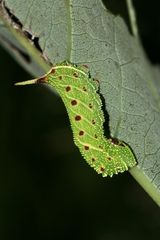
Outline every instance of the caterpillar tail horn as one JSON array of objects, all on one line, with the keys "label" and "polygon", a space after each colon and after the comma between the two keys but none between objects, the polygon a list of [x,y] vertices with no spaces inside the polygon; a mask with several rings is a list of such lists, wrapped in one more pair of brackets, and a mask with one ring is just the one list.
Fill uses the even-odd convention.
[{"label": "caterpillar tail horn", "polygon": [[21,82],[18,82],[13,85],[19,86],[20,85],[25,85],[36,84],[37,83],[37,79],[34,79],[25,81]]},{"label": "caterpillar tail horn", "polygon": [[40,83],[47,83],[48,79],[45,75],[39,78],[34,79],[21,82],[19,82],[15,83],[16,86],[25,85],[35,84]]}]

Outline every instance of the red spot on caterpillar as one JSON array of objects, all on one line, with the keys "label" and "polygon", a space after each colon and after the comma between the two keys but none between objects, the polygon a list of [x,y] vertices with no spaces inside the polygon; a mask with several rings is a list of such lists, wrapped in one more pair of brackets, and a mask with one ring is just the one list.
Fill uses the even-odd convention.
[{"label": "red spot on caterpillar", "polygon": [[92,124],[95,124],[96,123],[95,120],[92,120]]},{"label": "red spot on caterpillar", "polygon": [[104,172],[105,168],[101,167],[100,170],[102,172]]},{"label": "red spot on caterpillar", "polygon": [[72,100],[71,103],[73,106],[76,105],[77,105],[77,101],[76,100]]},{"label": "red spot on caterpillar", "polygon": [[82,131],[79,131],[79,136],[80,136],[84,135],[84,131],[80,130]]},{"label": "red spot on caterpillar", "polygon": [[67,85],[66,90],[68,93],[71,89],[71,87],[69,86],[68,87]]},{"label": "red spot on caterpillar", "polygon": [[50,72],[50,73],[54,74],[55,73],[55,69],[53,67]]},{"label": "red spot on caterpillar", "polygon": [[45,77],[40,77],[42,78],[38,78],[36,82],[39,83],[46,83],[48,79]]},{"label": "red spot on caterpillar", "polygon": [[58,80],[62,80],[62,76],[57,77],[60,79]]},{"label": "red spot on caterpillar", "polygon": [[119,145],[119,143],[118,139],[114,138],[111,138],[111,142],[116,145]]},{"label": "red spot on caterpillar", "polygon": [[115,138],[112,138],[110,139],[112,144],[120,146],[125,147],[125,144],[124,143],[119,141],[119,140]]},{"label": "red spot on caterpillar", "polygon": [[81,116],[77,115],[76,117],[75,115],[75,119],[76,121],[80,121],[81,120]]},{"label": "red spot on caterpillar", "polygon": [[78,74],[75,72],[74,71],[73,76],[76,78],[78,78]]},{"label": "red spot on caterpillar", "polygon": [[92,108],[93,107],[91,103],[89,103],[89,108]]},{"label": "red spot on caterpillar", "polygon": [[86,91],[88,90],[84,87],[83,86],[83,91],[87,92]]},{"label": "red spot on caterpillar", "polygon": [[89,146],[84,146],[85,151],[86,150],[89,150]]}]

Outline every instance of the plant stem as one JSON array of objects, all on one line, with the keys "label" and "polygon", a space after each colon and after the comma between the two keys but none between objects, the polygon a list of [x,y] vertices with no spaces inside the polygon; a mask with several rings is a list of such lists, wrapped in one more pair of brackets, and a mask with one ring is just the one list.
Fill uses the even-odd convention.
[{"label": "plant stem", "polygon": [[136,37],[138,37],[138,30],[137,26],[136,15],[132,1],[133,0],[126,0],[127,8],[128,8],[128,12],[130,20],[131,27],[133,35]]},{"label": "plant stem", "polygon": [[153,183],[149,181],[148,177],[143,174],[141,170],[137,167],[133,167],[130,171],[131,174],[136,180],[144,189],[157,204],[159,207],[160,205],[160,193],[159,191]]}]

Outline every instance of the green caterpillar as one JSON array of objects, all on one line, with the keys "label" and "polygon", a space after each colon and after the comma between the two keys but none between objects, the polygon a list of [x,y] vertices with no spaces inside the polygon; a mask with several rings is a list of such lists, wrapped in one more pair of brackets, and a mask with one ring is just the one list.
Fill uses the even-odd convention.
[{"label": "green caterpillar", "polygon": [[75,143],[79,149],[82,155],[91,167],[93,167],[97,172],[102,174],[103,177],[108,176],[112,177],[114,174],[118,174],[119,172],[123,172],[129,168],[136,165],[136,161],[134,156],[130,148],[123,142],[116,139],[111,138],[107,139],[104,135],[103,125],[104,121],[104,116],[103,112],[101,108],[102,104],[99,94],[97,93],[99,86],[98,82],[90,77],[88,70],[85,66],[78,66],[71,64],[65,62],[52,68],[47,74],[42,77],[24,82],[16,83],[16,85],[22,85],[40,83],[45,83],[50,86],[55,88],[61,97],[64,103],[68,113],[74,138]]}]

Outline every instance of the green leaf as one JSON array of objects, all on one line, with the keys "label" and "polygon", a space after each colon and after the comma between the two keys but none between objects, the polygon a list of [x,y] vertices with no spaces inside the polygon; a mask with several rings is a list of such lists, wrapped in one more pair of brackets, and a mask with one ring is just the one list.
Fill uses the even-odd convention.
[{"label": "green leaf", "polygon": [[[128,143],[135,153],[138,163],[137,167],[131,170],[132,174],[160,206],[160,131],[159,133],[160,125],[159,90],[160,89],[157,71],[149,62],[144,52],[139,38],[130,34],[124,20],[119,16],[112,15],[104,6],[100,0],[92,0],[88,1],[84,0],[67,1],[41,0],[5,0],[5,7],[20,21],[21,26],[11,20],[12,24],[12,30],[9,29],[17,40],[26,50],[32,57],[37,64],[37,66],[46,70],[47,68],[38,51],[34,51],[32,46],[21,33],[27,32],[31,35],[33,46],[37,46],[33,40],[38,41],[38,46],[42,51],[42,56],[49,62],[54,64],[67,60],[74,63],[88,65],[92,76],[100,81],[100,91],[105,100],[106,109],[109,115],[109,123],[111,135]],[[1,13],[1,17],[4,23],[10,26],[9,20],[12,16],[7,17],[6,9],[2,6]],[[35,65],[31,64],[30,71],[36,75],[40,72],[35,69]],[[2,26],[0,32],[2,34]]]}]

